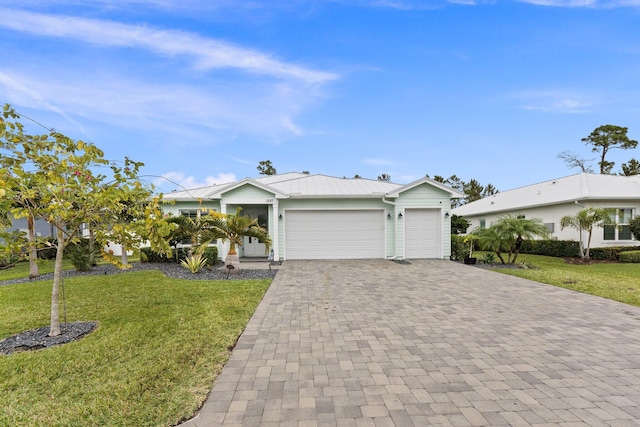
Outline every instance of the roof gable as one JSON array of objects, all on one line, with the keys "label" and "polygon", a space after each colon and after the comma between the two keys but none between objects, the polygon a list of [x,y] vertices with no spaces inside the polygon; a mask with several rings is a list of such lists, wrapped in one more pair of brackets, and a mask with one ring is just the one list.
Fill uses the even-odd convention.
[{"label": "roof gable", "polygon": [[220,199],[223,195],[235,190],[239,189],[243,187],[250,186],[261,190],[273,195],[276,198],[286,198],[289,196],[270,186],[264,184],[253,179],[245,178],[245,179],[221,188],[217,189],[209,194],[207,198],[214,199]]},{"label": "roof gable", "polygon": [[425,177],[403,186],[402,186],[387,194],[387,197],[399,197],[401,193],[408,191],[422,185],[428,185],[434,187],[443,191],[449,194],[451,198],[462,198],[465,196],[463,194],[446,185]]}]

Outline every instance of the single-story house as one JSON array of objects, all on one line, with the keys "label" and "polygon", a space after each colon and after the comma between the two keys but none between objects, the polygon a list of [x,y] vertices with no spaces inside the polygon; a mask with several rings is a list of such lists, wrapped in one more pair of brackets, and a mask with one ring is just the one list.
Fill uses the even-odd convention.
[{"label": "single-story house", "polygon": [[[426,178],[404,185],[381,181],[358,178],[340,178],[317,174],[288,173],[252,179],[248,178],[231,183],[168,193],[162,197],[172,203],[162,206],[166,214],[195,216],[200,208],[233,215],[238,207],[242,208],[241,215],[257,218],[260,225],[268,231],[273,243],[273,256],[275,260],[309,259],[408,259],[431,258],[448,259],[450,255],[450,225],[451,199],[464,196],[442,184]],[[243,257],[266,257],[264,243],[245,237],[238,254]],[[217,241],[219,256],[224,259],[228,250],[228,243]]]},{"label": "single-story house", "polygon": [[553,239],[578,241],[582,238],[586,244],[587,235],[580,236],[579,232],[572,228],[560,229],[560,219],[565,216],[573,216],[586,207],[607,208],[616,209],[617,213],[611,216],[617,225],[594,229],[590,247],[625,246],[634,246],[639,243],[633,238],[628,225],[629,220],[640,212],[640,176],[626,176],[580,173],[498,193],[471,203],[466,204],[454,209],[452,213],[463,217],[472,223],[469,230],[488,227],[501,216],[510,215],[533,219],[538,218],[545,223]]}]

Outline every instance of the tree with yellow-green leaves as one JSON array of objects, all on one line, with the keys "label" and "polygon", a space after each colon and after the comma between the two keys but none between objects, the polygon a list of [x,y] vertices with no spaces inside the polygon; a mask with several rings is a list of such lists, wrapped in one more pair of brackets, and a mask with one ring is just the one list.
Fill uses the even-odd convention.
[{"label": "tree with yellow-green leaves", "polygon": [[[80,231],[83,225],[90,225],[96,246],[104,248],[108,242],[119,243],[125,241],[134,248],[145,239],[158,252],[171,253],[167,239],[172,227],[166,222],[159,207],[159,198],[151,198],[151,189],[145,187],[138,179],[138,173],[143,164],[127,158],[121,163],[111,162],[104,158],[104,153],[93,144],[70,138],[52,129],[47,134],[35,135],[27,134],[20,120],[24,118],[9,105],[5,105],[0,120],[0,217],[27,218],[46,221],[53,226],[57,234],[54,273],[51,302],[50,336],[61,335],[59,307],[62,279],[62,264],[65,247],[80,237]],[[116,265],[120,263],[113,255],[103,251],[103,257]],[[135,205],[135,213],[126,210]],[[99,172],[108,169],[108,175]]]}]

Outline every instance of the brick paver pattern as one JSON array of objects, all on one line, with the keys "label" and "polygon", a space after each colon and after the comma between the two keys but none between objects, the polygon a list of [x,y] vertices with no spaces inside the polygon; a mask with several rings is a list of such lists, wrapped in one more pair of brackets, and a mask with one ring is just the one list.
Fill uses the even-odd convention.
[{"label": "brick paver pattern", "polygon": [[345,261],[286,261],[244,332],[200,413],[184,427],[232,426],[640,426],[640,309],[608,300],[452,262],[436,260],[413,261],[408,265],[382,260],[353,260]]}]

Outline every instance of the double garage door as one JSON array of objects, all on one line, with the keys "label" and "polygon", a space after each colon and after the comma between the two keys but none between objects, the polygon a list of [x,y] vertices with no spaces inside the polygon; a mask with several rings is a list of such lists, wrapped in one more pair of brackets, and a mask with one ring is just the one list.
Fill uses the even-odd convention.
[{"label": "double garage door", "polygon": [[381,209],[373,210],[287,210],[285,214],[285,259],[357,259],[385,258],[385,211]]},{"label": "double garage door", "polygon": [[[290,260],[295,259],[380,259],[386,257],[385,244],[385,223],[388,222],[390,226],[394,221],[387,220],[384,209],[372,210],[287,210],[285,214],[285,257]],[[442,258],[441,215],[440,209],[406,209],[404,216],[404,249],[405,259]]]}]

